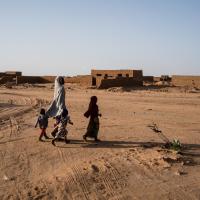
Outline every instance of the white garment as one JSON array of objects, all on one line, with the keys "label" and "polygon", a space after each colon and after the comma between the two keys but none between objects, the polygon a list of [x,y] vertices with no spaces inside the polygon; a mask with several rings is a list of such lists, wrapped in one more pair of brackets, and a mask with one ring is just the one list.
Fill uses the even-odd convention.
[{"label": "white garment", "polygon": [[63,109],[66,109],[65,100],[65,92],[64,85],[61,85],[59,81],[59,80],[61,77],[59,76],[57,77],[56,77],[55,81],[54,96],[53,100],[50,106],[47,110],[46,115],[49,117],[54,117],[58,116],[62,114]]}]

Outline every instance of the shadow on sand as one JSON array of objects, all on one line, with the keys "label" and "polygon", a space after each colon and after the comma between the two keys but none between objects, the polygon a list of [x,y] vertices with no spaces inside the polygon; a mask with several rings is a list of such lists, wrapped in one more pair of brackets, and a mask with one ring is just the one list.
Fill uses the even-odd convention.
[{"label": "shadow on sand", "polygon": [[[58,143],[57,147],[64,148],[132,148],[139,147],[148,148],[161,147],[161,149],[164,145],[164,143],[158,142],[139,142],[129,141],[111,140],[105,140],[100,142],[96,142],[92,140],[89,140],[86,142],[82,140],[70,140],[70,144],[66,144],[62,141],[58,142],[57,145]],[[197,157],[199,156],[200,158],[200,144],[182,144],[183,150],[182,148],[181,154],[193,156]],[[72,144],[77,144],[77,146],[71,145],[73,146],[69,146]],[[60,145],[62,142],[62,146]]]},{"label": "shadow on sand", "polygon": [[[63,141],[61,142],[56,143],[56,147],[61,148],[69,148],[67,149],[74,148],[92,148],[96,149],[101,148],[113,148],[118,149],[122,148],[125,149],[129,149],[139,147],[141,147],[145,149],[158,147],[167,150],[169,149],[163,148],[165,143],[153,142],[142,142],[122,141],[118,141],[114,140],[110,141],[103,141],[99,142],[89,141],[86,142],[82,140],[70,140],[72,141],[68,144],[65,144]],[[182,144],[182,150],[178,153],[183,157],[177,162],[187,161],[187,164],[185,165],[191,166],[195,166],[200,165],[200,144]]]}]

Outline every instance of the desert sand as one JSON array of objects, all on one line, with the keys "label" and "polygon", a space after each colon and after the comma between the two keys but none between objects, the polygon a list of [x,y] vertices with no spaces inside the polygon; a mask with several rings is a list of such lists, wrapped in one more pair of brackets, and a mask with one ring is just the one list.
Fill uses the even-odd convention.
[{"label": "desert sand", "polygon": [[[79,86],[66,84],[66,103],[74,126],[68,126],[69,133],[68,138],[72,141],[69,145],[61,141],[56,143],[55,148],[48,139],[44,142],[38,142],[39,130],[34,128],[38,113],[41,107],[47,108],[53,96],[53,88],[51,84],[46,85],[31,85],[17,86],[10,89],[4,87],[0,87],[0,199],[70,199],[79,200],[89,199],[93,200],[122,199],[153,199],[174,199],[181,200],[200,199],[200,93],[194,93],[176,88],[153,89],[147,90],[126,90],[120,89],[98,90],[86,88]],[[83,113],[87,110],[89,99],[92,94],[98,96],[98,104],[101,112],[99,137],[103,142],[97,143],[92,141],[84,142],[82,136],[86,130],[88,119],[83,117]],[[163,141],[148,126],[155,122],[169,140],[179,139],[182,145],[182,149],[180,153],[162,147]],[[54,121],[50,118],[47,132],[50,136]]]}]

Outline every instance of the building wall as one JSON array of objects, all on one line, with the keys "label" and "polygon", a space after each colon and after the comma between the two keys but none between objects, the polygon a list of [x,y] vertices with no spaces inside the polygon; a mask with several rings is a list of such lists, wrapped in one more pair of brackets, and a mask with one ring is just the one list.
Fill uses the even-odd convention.
[{"label": "building wall", "polygon": [[138,78],[142,78],[143,76],[143,71],[141,70],[133,70],[133,77]]},{"label": "building wall", "polygon": [[[15,77],[11,76],[4,76],[0,78],[0,83],[3,84],[7,82],[11,82],[15,81],[14,79],[16,78],[16,83],[19,84],[28,83],[32,84],[39,83],[54,83],[55,81],[56,76],[19,76]],[[91,80],[92,80],[90,75],[86,75],[84,76],[79,76],[68,78],[70,77],[66,77],[65,80],[66,83],[75,83],[83,85],[91,86]]]},{"label": "building wall", "polygon": [[65,82],[68,83],[74,83],[87,86],[91,86],[92,84],[92,79],[91,75],[81,75],[83,76],[68,77],[65,78]]},{"label": "building wall", "polygon": [[46,82],[50,83],[54,83],[55,81],[56,76],[42,76],[42,80],[43,78]]},{"label": "building wall", "polygon": [[98,83],[98,88],[102,89],[106,89],[112,87],[129,87],[138,86],[142,86],[143,84],[142,80],[139,80],[135,78],[131,78],[121,77],[122,78],[110,79],[98,79],[97,85]]},{"label": "building wall", "polygon": [[6,76],[5,75],[5,73],[1,72],[0,73],[0,77]]},{"label": "building wall", "polygon": [[92,77],[100,77],[100,74],[103,78],[104,77],[107,75],[109,77],[107,78],[112,77],[114,78],[119,76],[120,74],[123,77],[127,77],[127,75],[130,77],[135,77],[139,78],[140,76],[140,79],[143,75],[143,74],[142,70],[91,70],[91,73]]},{"label": "building wall", "polygon": [[44,77],[36,76],[21,76],[17,77],[17,84],[28,83],[32,84],[39,83],[50,83],[50,81],[46,79],[42,78]]},{"label": "building wall", "polygon": [[153,83],[154,81],[154,77],[152,76],[143,76],[143,81]]},{"label": "building wall", "polygon": [[114,87],[127,86],[142,85],[142,82],[143,74],[142,70],[91,70],[91,73],[92,85],[97,87],[98,88],[105,88]]},{"label": "building wall", "polygon": [[[100,87],[102,83],[102,82],[104,79],[103,77],[96,77],[96,87],[99,88],[100,88]],[[106,79],[105,80],[109,80],[111,79]]]},{"label": "building wall", "polygon": [[13,82],[13,77],[9,76],[3,76],[2,78],[1,76],[0,83],[0,84],[4,84],[8,82]]},{"label": "building wall", "polygon": [[161,77],[154,77],[153,80],[154,78],[154,82],[158,82],[161,81]]},{"label": "building wall", "polygon": [[177,86],[191,86],[200,87],[200,76],[183,76],[173,75],[172,78],[172,85]]},{"label": "building wall", "polygon": [[7,76],[13,76],[14,77],[18,76],[22,76],[22,72],[16,71],[6,71],[5,74]]}]

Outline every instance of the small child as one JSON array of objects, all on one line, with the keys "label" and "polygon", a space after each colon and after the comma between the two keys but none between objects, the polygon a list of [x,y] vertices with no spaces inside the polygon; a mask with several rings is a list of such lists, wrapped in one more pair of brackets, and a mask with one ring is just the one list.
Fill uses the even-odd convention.
[{"label": "small child", "polygon": [[66,143],[68,143],[71,141],[67,139],[67,134],[68,132],[66,128],[68,123],[72,125],[73,125],[73,122],[71,121],[69,115],[68,117],[68,113],[67,109],[64,109],[61,115],[60,122],[58,124],[55,128],[59,129],[58,130],[55,137],[52,141],[52,144],[55,145],[55,141],[60,139],[64,138]]},{"label": "small child", "polygon": [[89,137],[94,138],[96,142],[97,142],[101,141],[98,139],[99,125],[99,115],[101,118],[101,114],[99,114],[99,111],[97,103],[97,98],[96,96],[92,96],[90,102],[88,110],[84,113],[84,116],[87,118],[91,117],[90,118],[89,123],[87,129],[87,131],[85,135],[83,135],[83,139],[86,141],[88,136]]},{"label": "small child", "polygon": [[55,138],[56,134],[58,131],[58,124],[59,124],[61,119],[61,115],[55,117],[53,118],[57,121],[54,123],[54,128],[52,132],[51,133],[52,137]]},{"label": "small child", "polygon": [[42,108],[40,111],[40,114],[37,120],[35,127],[36,128],[39,123],[39,126],[41,130],[40,137],[39,136],[39,141],[43,141],[42,138],[44,135],[45,139],[49,139],[49,138],[46,133],[46,130],[48,126],[48,118],[45,114],[45,109]]}]

